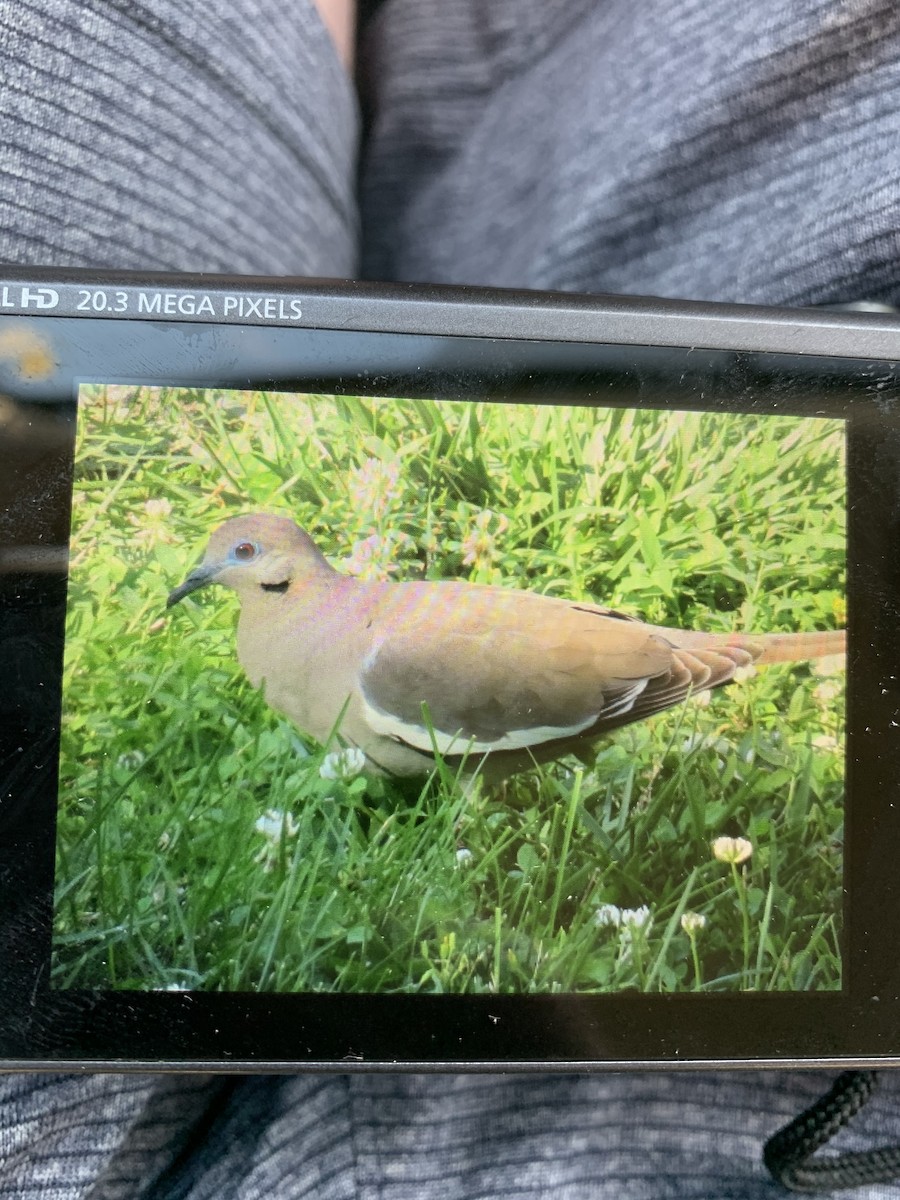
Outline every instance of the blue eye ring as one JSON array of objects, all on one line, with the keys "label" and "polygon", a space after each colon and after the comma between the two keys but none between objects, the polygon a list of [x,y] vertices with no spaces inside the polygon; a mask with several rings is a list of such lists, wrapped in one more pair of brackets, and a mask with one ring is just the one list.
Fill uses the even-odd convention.
[{"label": "blue eye ring", "polygon": [[235,561],[243,563],[251,561],[259,555],[260,551],[259,546],[254,542],[244,541],[235,545],[231,552],[231,556]]}]

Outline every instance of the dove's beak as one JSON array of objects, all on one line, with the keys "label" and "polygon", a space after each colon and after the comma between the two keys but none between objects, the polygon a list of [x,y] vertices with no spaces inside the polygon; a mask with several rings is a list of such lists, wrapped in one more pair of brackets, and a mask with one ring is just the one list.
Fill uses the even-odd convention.
[{"label": "dove's beak", "polygon": [[213,564],[200,563],[187,577],[182,584],[173,590],[167,598],[166,607],[171,607],[191,593],[213,582],[221,567],[221,564],[211,563]]}]

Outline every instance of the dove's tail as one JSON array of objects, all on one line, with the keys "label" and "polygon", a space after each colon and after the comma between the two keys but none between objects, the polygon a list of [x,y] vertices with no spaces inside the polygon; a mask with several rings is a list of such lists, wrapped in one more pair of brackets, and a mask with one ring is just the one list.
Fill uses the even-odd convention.
[{"label": "dove's tail", "polygon": [[763,649],[754,662],[760,664],[811,660],[846,654],[846,629],[819,632],[801,633],[769,634],[749,640],[761,645]]},{"label": "dove's tail", "polygon": [[758,634],[718,634],[660,628],[658,632],[678,648],[688,650],[715,649],[731,646],[746,650],[756,665],[786,662],[805,661],[846,654],[846,630],[814,632],[770,633]]}]

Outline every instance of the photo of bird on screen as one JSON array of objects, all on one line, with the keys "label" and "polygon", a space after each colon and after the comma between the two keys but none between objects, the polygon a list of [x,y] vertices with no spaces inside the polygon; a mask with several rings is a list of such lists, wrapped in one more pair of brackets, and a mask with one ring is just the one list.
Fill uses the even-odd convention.
[{"label": "photo of bird on screen", "polygon": [[288,518],[253,513],[226,521],[213,535],[202,561],[168,597],[168,607],[214,582],[232,589],[242,602],[237,634],[238,656],[252,683],[262,688],[269,703],[322,743],[335,736],[364,754],[368,767],[386,775],[413,776],[430,773],[438,753],[452,766],[481,771],[493,780],[593,746],[604,734],[730,682],[742,667],[832,656],[845,652],[845,632],[747,635],[685,631],[652,626],[610,609],[512,589],[467,582],[362,580],[334,569],[306,532]]},{"label": "photo of bird on screen", "polygon": [[64,682],[54,984],[172,990],[505,993],[826,990],[840,987],[844,809],[846,566],[845,434],[841,421],[806,416],[315,395],[90,385],[80,397]]}]

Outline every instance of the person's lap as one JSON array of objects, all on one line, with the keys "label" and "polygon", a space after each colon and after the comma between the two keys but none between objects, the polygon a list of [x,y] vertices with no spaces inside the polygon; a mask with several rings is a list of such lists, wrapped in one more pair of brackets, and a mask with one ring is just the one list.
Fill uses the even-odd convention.
[{"label": "person's lap", "polygon": [[[899,298],[895,217],[900,169],[899,17],[893,5],[699,3],[475,0],[386,0],[363,35],[361,65],[369,129],[362,174],[362,261],[369,276],[793,303]],[[758,1156],[763,1139],[822,1091],[830,1075],[715,1072],[567,1076],[300,1076],[289,1078],[18,1076],[0,1077],[0,1190],[21,1197],[384,1195],[460,1197],[497,1195],[762,1197],[774,1194]],[[0,0],[6,79],[0,86],[0,126],[6,169],[0,182],[0,256],[11,263],[353,277],[360,262],[356,177],[357,118],[352,87],[310,0],[288,7],[271,0],[220,0],[202,8],[155,1]],[[847,1133],[847,1146],[871,1146],[897,1129],[900,1101],[891,1083],[863,1130]]]}]

